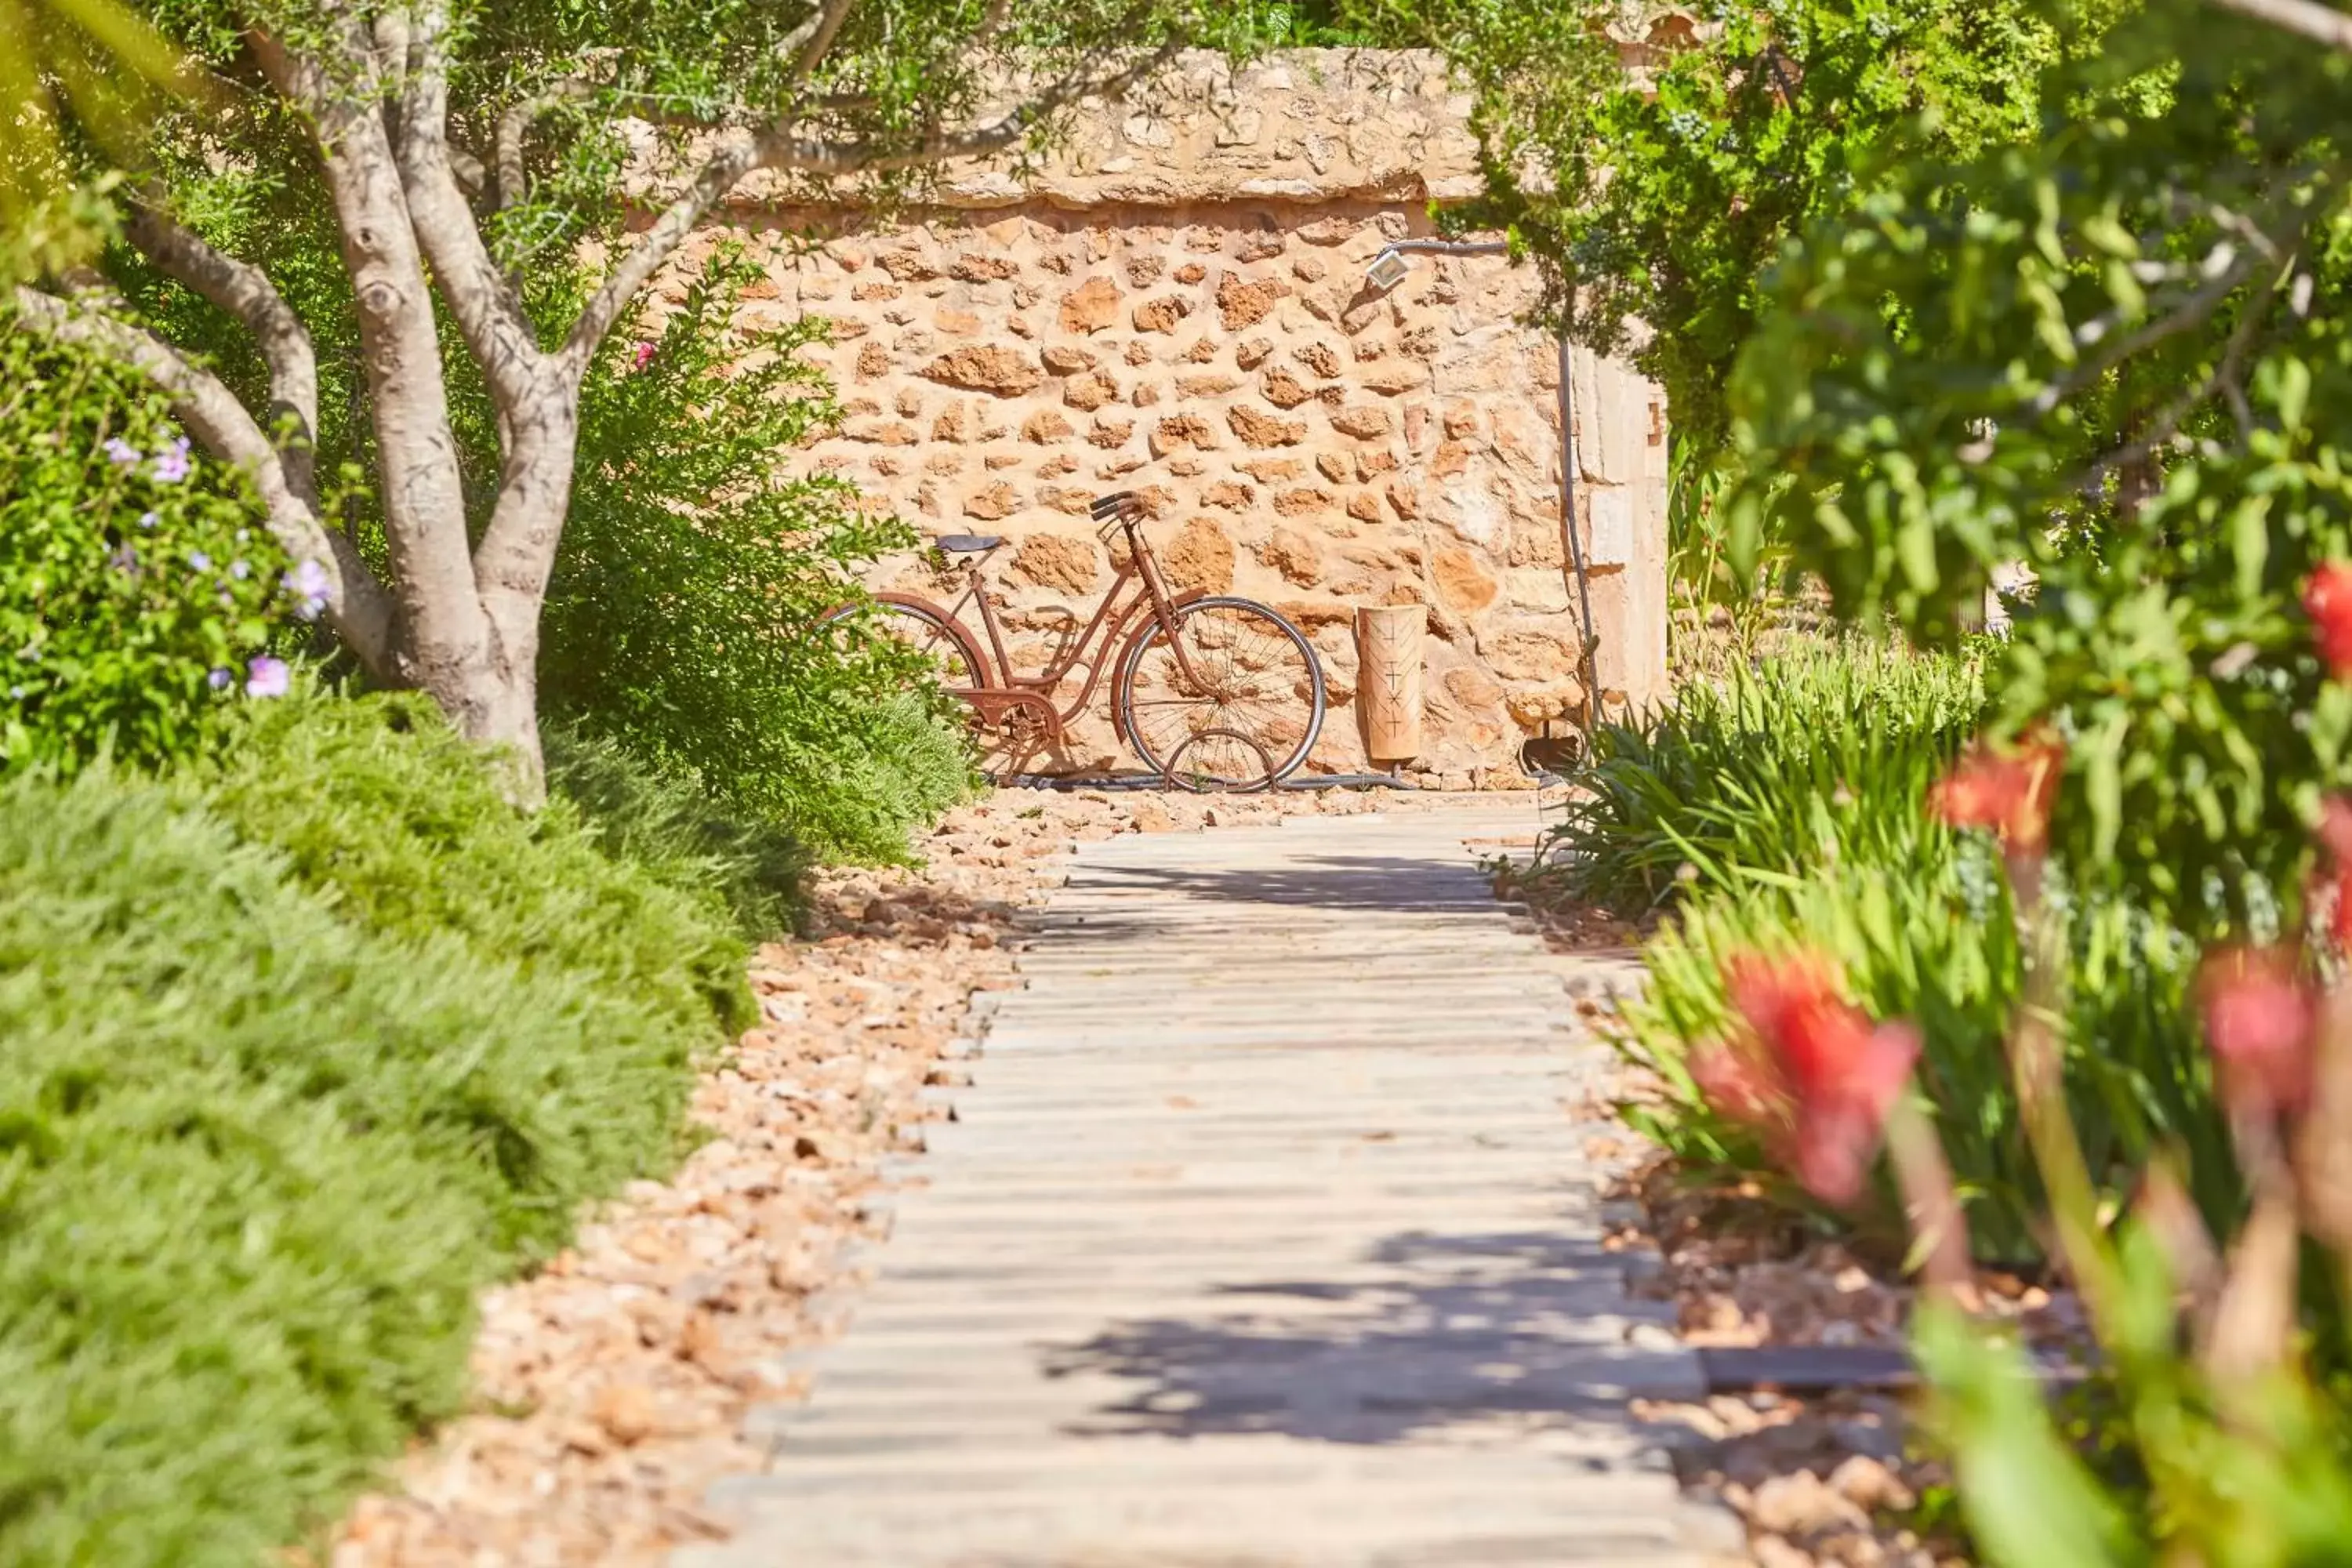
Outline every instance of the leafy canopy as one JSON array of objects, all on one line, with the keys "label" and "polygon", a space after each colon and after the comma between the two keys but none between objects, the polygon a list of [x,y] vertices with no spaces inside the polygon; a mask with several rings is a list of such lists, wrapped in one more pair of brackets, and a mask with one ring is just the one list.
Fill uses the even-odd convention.
[{"label": "leafy canopy", "polygon": [[2352,546],[2345,475],[2352,442],[2352,332],[2347,332],[2347,203],[2339,111],[2352,58],[2193,0],[2153,0],[2044,79],[2042,100],[2067,108],[2037,140],[1968,160],[1919,160],[1870,196],[1857,218],[1811,226],[1770,283],[1761,332],[1741,359],[1732,395],[1746,482],[1732,509],[1743,550],[1781,538],[1851,616],[1892,615],[1919,637],[1946,638],[1965,623],[1996,563],[2031,561],[2042,584],[2034,612],[2021,618],[1987,681],[2010,731],[2049,722],[2073,743],[2054,843],[2079,877],[2097,877],[2200,939],[2291,926],[2321,795],[2346,782],[2352,689],[2326,677],[2298,601],[2315,564]]},{"label": "leafy canopy", "polygon": [[1460,228],[1501,227],[1538,264],[1545,284],[1542,311],[1596,351],[1626,352],[1666,390],[1678,439],[1713,452],[1727,428],[1723,393],[1732,361],[1755,333],[1764,303],[1761,278],[1791,234],[1843,213],[1904,156],[1960,157],[2032,138],[2039,126],[2038,73],[2060,50],[2061,33],[2025,0],[1780,0],[1654,11],[1575,0],[1360,0],[1361,13],[1388,36],[1437,46],[1474,88],[1486,193],[1447,216]]}]

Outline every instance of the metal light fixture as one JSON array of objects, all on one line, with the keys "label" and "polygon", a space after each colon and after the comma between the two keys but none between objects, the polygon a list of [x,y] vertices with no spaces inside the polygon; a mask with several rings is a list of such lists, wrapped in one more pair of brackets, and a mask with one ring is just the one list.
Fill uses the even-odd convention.
[{"label": "metal light fixture", "polygon": [[1394,247],[1384,248],[1366,269],[1366,282],[1378,291],[1386,292],[1402,283],[1410,271],[1410,264]]}]

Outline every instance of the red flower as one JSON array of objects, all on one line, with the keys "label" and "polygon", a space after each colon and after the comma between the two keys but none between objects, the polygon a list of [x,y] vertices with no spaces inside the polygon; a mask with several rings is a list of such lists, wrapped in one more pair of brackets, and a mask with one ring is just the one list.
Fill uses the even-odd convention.
[{"label": "red flower", "polygon": [[2330,561],[2318,564],[2305,584],[2302,597],[2304,608],[2313,624],[2315,641],[2321,657],[2333,677],[2352,676],[2352,562]]},{"label": "red flower", "polygon": [[2198,985],[2208,1042],[2221,1069],[2225,1099],[2234,1107],[2273,1115],[2293,1113],[2308,1103],[2313,1081],[2315,1006],[2311,989],[2298,971],[2294,952],[2285,948],[2253,949],[2239,947],[2210,952],[2200,968]]},{"label": "red flower", "polygon": [[2063,746],[2045,736],[2029,740],[2012,751],[1998,753],[1981,742],[1971,746],[1928,795],[1928,809],[1955,827],[1994,830],[2011,854],[2037,854],[2046,847],[2048,821],[2064,761]]},{"label": "red flower", "polygon": [[1702,1052],[1691,1062],[1694,1079],[1721,1113],[1757,1129],[1771,1151],[1809,1191],[1831,1203],[1848,1204],[1857,1195],[1883,1134],[1885,1120],[1919,1051],[1917,1032],[1906,1023],[1873,1026],[1867,1016],[1840,995],[1837,966],[1821,954],[1806,952],[1769,960],[1750,954],[1735,957],[1725,967],[1726,987],[1747,1028],[1738,1039]]}]

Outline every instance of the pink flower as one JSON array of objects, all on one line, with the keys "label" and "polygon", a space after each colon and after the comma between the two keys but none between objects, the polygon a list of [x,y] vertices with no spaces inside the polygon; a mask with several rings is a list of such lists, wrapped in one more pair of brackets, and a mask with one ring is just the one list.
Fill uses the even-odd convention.
[{"label": "pink flower", "polygon": [[643,370],[656,355],[656,345],[649,342],[640,342],[634,346],[631,363],[633,370]]},{"label": "pink flower", "polygon": [[2200,969],[2198,987],[2208,1043],[2220,1067],[2225,1100],[2233,1107],[2274,1116],[2296,1112],[2308,1102],[2313,1085],[2315,1005],[2310,985],[2299,972],[2294,952],[2288,949],[2232,947],[2209,953]]},{"label": "pink flower", "polygon": [[1980,742],[1972,746],[1930,791],[1927,802],[1930,812],[1955,827],[1990,829],[1999,836],[2006,850],[2013,854],[2038,854],[2046,847],[2049,817],[2064,761],[2063,746],[2047,737],[2029,740],[2012,751],[2000,753]]},{"label": "pink flower", "polygon": [[283,660],[263,655],[248,661],[248,677],[245,688],[247,696],[255,698],[275,698],[286,695],[290,686],[290,672]]},{"label": "pink flower", "polygon": [[1809,1191],[1831,1203],[1848,1204],[1857,1196],[1884,1133],[1885,1121],[1921,1048],[1917,1031],[1906,1023],[1875,1025],[1841,994],[1837,966],[1822,954],[1801,952],[1774,960],[1746,953],[1730,959],[1725,969],[1726,988],[1746,1027],[1733,1041],[1702,1050],[1690,1063],[1694,1079],[1721,1113],[1757,1130],[1771,1152]]},{"label": "pink flower", "polygon": [[153,456],[151,470],[152,478],[158,483],[176,483],[185,479],[191,470],[190,442],[185,437],[174,440],[171,447]]},{"label": "pink flower", "polygon": [[2315,643],[2332,677],[2342,679],[2352,675],[2352,562],[2330,561],[2318,564],[2305,584],[2302,597],[2303,606],[2313,624]]}]

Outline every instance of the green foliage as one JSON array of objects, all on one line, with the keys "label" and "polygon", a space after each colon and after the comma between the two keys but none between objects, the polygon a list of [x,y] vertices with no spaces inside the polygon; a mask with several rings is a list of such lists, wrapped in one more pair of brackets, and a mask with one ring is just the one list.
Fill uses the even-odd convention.
[{"label": "green foliage", "polygon": [[1389,32],[1439,47],[1473,86],[1486,187],[1483,197],[1446,215],[1458,227],[1503,227],[1539,266],[1546,288],[1543,313],[1597,350],[1626,350],[1666,390],[1677,433],[1710,462],[1727,427],[1723,395],[1729,368],[1766,311],[1760,279],[1788,237],[1812,221],[1835,221],[1899,155],[1967,155],[1984,146],[2030,140],[2039,129],[2038,71],[2057,51],[2059,37],[2026,0],[1769,0],[1763,5],[1702,7],[1699,28],[1670,16],[1649,27],[1635,73],[1624,69],[1624,12],[1586,0],[1360,0],[1358,12]]},{"label": "green foliage", "polygon": [[1916,839],[1923,792],[1977,727],[1983,702],[1972,668],[1951,659],[1921,658],[1860,640],[1832,647],[1806,647],[1730,673],[1723,681],[1685,685],[1671,709],[1644,723],[1610,722],[1594,731],[1591,759],[1576,775],[1580,790],[1545,847],[1533,876],[1559,896],[1633,915],[1658,907],[1678,891],[1735,888],[1760,874],[1789,874],[1846,859],[1889,865]]},{"label": "green foliage", "polygon": [[146,125],[160,106],[200,95],[177,54],[134,11],[114,0],[0,0],[0,284],[88,263],[113,231],[112,213],[105,199],[120,181],[113,169],[78,182],[68,162],[68,139],[86,143],[96,156],[135,164]]},{"label": "green foliage", "polygon": [[190,786],[137,783],[100,768],[65,786],[27,777],[0,790],[0,1559],[34,1568],[101,1562],[136,1568],[242,1568],[320,1529],[419,1426],[457,1411],[476,1291],[562,1244],[580,1204],[674,1155],[690,1054],[716,1039],[699,963],[726,943],[724,913],[599,855],[562,805],[525,823],[489,794],[479,763],[413,702],[292,701],[257,713],[251,748],[210,781],[219,816]]},{"label": "green foliage", "polygon": [[1988,680],[2007,730],[2048,721],[2071,745],[2054,843],[2067,863],[2202,940],[2294,928],[2319,795],[2345,780],[2352,695],[2325,684],[2296,597],[2314,563],[2347,551],[2352,341],[2345,330],[2347,205],[2334,110],[2348,68],[2344,57],[2237,20],[2217,7],[2160,0],[2110,29],[2102,47],[2053,70],[2042,94],[2075,110],[2035,142],[1967,161],[1921,161],[1871,196],[1859,221],[1816,228],[1791,250],[1734,391],[1748,484],[1732,504],[1744,546],[1778,535],[1852,616],[1892,612],[1922,638],[1950,637],[2000,561],[2030,562],[2042,581],[2039,612],[2023,616]]},{"label": "green foliage", "polygon": [[610,341],[591,370],[583,401],[579,486],[546,605],[541,668],[543,707],[586,734],[625,742],[671,773],[694,773],[738,815],[782,823],[819,852],[859,859],[904,859],[909,829],[961,797],[971,777],[961,736],[897,645],[883,637],[814,637],[811,630],[824,612],[861,595],[852,567],[914,539],[903,523],[864,509],[845,480],[782,475],[779,460],[839,416],[826,382],[797,352],[825,331],[814,319],[769,331],[736,325],[736,304],[761,270],[735,247],[719,250],[650,342]]},{"label": "green foliage", "polygon": [[810,858],[803,844],[772,820],[733,815],[693,775],[660,772],[625,745],[580,736],[560,725],[543,726],[550,792],[575,807],[604,851],[662,884],[696,898],[715,892],[731,913],[739,934],[755,943],[792,929]]},{"label": "green foliage", "polygon": [[48,344],[0,315],[0,765],[48,764],[72,770],[104,752],[129,762],[152,763],[189,752],[200,744],[208,716],[242,690],[252,659],[265,656],[274,626],[289,622],[301,602],[282,584],[289,563],[257,522],[257,508],[238,474],[186,448],[162,395],[139,378],[87,352]]},{"label": "green foliage", "polygon": [[[741,969],[742,945],[728,900],[714,889],[683,889],[676,874],[657,881],[631,860],[612,857],[566,797],[526,816],[505,803],[489,771],[421,695],[392,694],[349,700],[309,692],[250,709],[221,758],[195,775],[204,802],[244,838],[284,854],[290,876],[331,901],[344,921],[392,941],[446,933],[533,973],[544,969],[568,973],[618,1000],[611,1028],[653,1037],[749,1024],[752,1012]],[[664,842],[650,832],[620,843]]]},{"label": "green foliage", "polygon": [[[1666,1085],[1664,1104],[1635,1113],[1648,1132],[1690,1167],[1771,1176],[1764,1150],[1706,1100],[1684,1065],[1693,1045],[1722,1037],[1733,1020],[1722,973],[1734,954],[1816,947],[1838,961],[1856,1000],[1874,1016],[1915,1019],[1926,1037],[1919,1078],[1969,1204],[1973,1237],[1986,1254],[2011,1262],[2037,1256],[2038,1184],[2020,1128],[2002,1043],[2022,984],[2023,961],[1999,863],[1990,846],[1931,820],[1924,796],[1983,713],[1974,666],[1859,641],[1776,657],[1717,686],[1691,686],[1647,729],[1612,725],[1595,734],[1595,762],[1577,778],[1586,794],[1546,846],[1535,878],[1540,895],[1601,903],[1631,914],[1675,897],[1676,916],[1645,950],[1649,987],[1626,1016],[1625,1050]],[[2193,950],[2175,934],[2111,900],[2080,897],[2072,914],[2067,1075],[2096,1176],[2120,1192],[2152,1151],[2171,1142],[2198,1151],[2198,1196],[2217,1223],[2235,1215],[2235,1175],[2201,1050],[2182,1014]],[[1898,1212],[1888,1202],[1865,1219],[1882,1233],[1900,1233]]]}]

